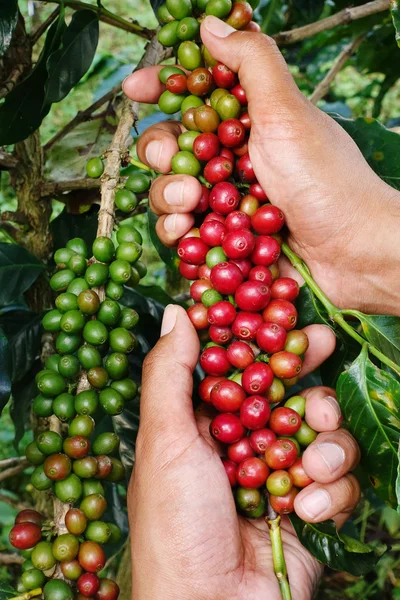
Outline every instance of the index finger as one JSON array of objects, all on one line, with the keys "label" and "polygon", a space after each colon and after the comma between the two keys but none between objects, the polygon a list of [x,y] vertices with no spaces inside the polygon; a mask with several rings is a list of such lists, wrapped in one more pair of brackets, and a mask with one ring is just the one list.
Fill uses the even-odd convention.
[{"label": "index finger", "polygon": [[134,72],[124,80],[122,87],[125,94],[131,99],[137,102],[144,103],[153,104],[157,103],[160,96],[165,89],[165,85],[161,83],[158,76],[160,71],[165,65],[158,65],[144,68]]}]

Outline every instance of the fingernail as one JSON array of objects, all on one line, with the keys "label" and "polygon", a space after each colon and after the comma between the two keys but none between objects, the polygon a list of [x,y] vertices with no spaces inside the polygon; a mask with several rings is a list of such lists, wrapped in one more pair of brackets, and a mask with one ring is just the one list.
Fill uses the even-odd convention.
[{"label": "fingernail", "polygon": [[300,505],[301,508],[308,517],[313,520],[317,518],[328,510],[331,505],[331,499],[329,494],[324,490],[320,489],[308,494],[301,500]]},{"label": "fingernail", "polygon": [[183,206],[184,202],[184,181],[177,181],[169,183],[165,188],[163,195],[165,200],[169,205],[174,206]]},{"label": "fingernail", "polygon": [[150,165],[156,169],[159,168],[162,151],[163,146],[162,142],[156,141],[154,140],[149,143],[146,148],[145,152],[146,158]]},{"label": "fingernail", "polygon": [[177,307],[171,304],[166,306],[163,316],[162,324],[161,329],[161,337],[165,336],[172,331],[175,325],[177,317]]},{"label": "fingernail", "polygon": [[203,24],[208,31],[215,36],[220,38],[224,38],[228,36],[232,33],[236,31],[235,29],[221,20],[213,16],[207,16],[203,22]]},{"label": "fingernail", "polygon": [[169,233],[174,234],[176,230],[176,224],[177,214],[174,213],[167,216],[164,221],[164,226],[165,230]]},{"label": "fingernail", "polygon": [[335,397],[329,395],[324,397],[324,400],[334,412],[338,423],[342,422],[342,416],[341,412],[340,407]]},{"label": "fingernail", "polygon": [[320,456],[325,463],[327,467],[332,474],[339,468],[344,464],[345,458],[345,454],[343,448],[336,444],[327,442],[325,443],[320,443],[313,447],[314,451]]}]

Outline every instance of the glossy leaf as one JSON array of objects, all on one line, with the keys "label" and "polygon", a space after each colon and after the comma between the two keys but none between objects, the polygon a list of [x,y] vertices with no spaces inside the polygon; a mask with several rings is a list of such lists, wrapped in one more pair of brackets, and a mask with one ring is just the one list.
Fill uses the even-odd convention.
[{"label": "glossy leaf", "polygon": [[396,33],[395,38],[398,46],[400,47],[400,5],[398,1],[399,0],[391,0],[390,5],[392,18]]},{"label": "glossy leaf", "polygon": [[298,320],[297,327],[302,328],[311,324],[323,324],[331,327],[327,314],[323,306],[316,297],[310,288],[305,283],[300,289],[300,293],[296,301],[296,306],[298,313]]},{"label": "glossy leaf", "polygon": [[27,138],[38,128],[50,109],[50,104],[43,109],[43,103],[45,95],[45,86],[48,76],[46,66],[49,56],[58,49],[65,27],[64,12],[61,6],[59,18],[50,28],[47,34],[45,44],[35,67],[29,75],[7,95],[5,101],[0,107],[0,145],[8,145],[18,142]]},{"label": "glossy leaf", "polygon": [[20,380],[12,385],[12,402],[10,410],[10,415],[13,421],[15,428],[15,436],[13,442],[14,446],[18,451],[18,446],[20,441],[24,435],[25,431],[31,428],[31,412],[32,402],[38,393],[35,380],[35,376],[42,366],[38,359],[33,368]]},{"label": "glossy leaf", "polygon": [[54,250],[64,247],[69,240],[75,237],[82,237],[90,249],[96,236],[97,224],[97,210],[92,210],[81,215],[76,215],[70,214],[64,210],[50,225],[50,229],[54,242]]},{"label": "glossy leaf", "polygon": [[70,23],[64,33],[61,42],[61,48],[52,54],[47,61],[48,78],[46,84],[45,91],[44,106],[60,101],[67,96],[74,86],[78,84],[90,67],[96,52],[99,35],[99,23],[97,14],[91,10],[82,9],[74,13]]},{"label": "glossy leaf", "polygon": [[18,18],[18,0],[7,0],[1,3],[0,8],[0,57],[4,55],[10,45],[17,22]]},{"label": "glossy leaf", "polygon": [[393,361],[400,366],[400,318],[392,316],[378,315],[365,315],[357,312],[357,317],[360,321],[366,339]]},{"label": "glossy leaf", "polygon": [[387,547],[379,547],[376,552],[371,545],[364,544],[344,534],[338,534],[334,521],[326,521],[315,524],[308,523],[303,521],[293,512],[289,518],[303,546],[308,550],[322,563],[328,565],[331,569],[339,571],[345,571],[355,576],[360,576],[365,574],[374,568],[379,558]]},{"label": "glossy leaf", "polygon": [[400,153],[400,136],[396,133],[386,128],[376,120],[371,118],[359,118],[352,120],[334,116],[335,120],[346,130],[356,143],[373,170],[387,183],[396,189],[400,190],[400,163],[397,158]]},{"label": "glossy leaf", "polygon": [[0,315],[0,326],[7,337],[9,348],[8,356],[9,366],[9,374],[10,378],[13,383],[21,380],[30,370],[40,356],[42,327],[41,326],[41,316],[34,312],[17,310]]},{"label": "glossy leaf", "polygon": [[345,427],[353,434],[359,445],[361,452],[361,465],[368,474],[371,483],[377,495],[392,506],[397,506],[396,493],[396,481],[398,465],[398,448],[400,436],[400,383],[387,372],[377,367],[369,360],[366,345],[359,356],[353,363],[350,368],[339,377],[337,388],[337,396],[344,418]]},{"label": "glossy leaf", "polygon": [[151,211],[149,207],[147,213],[148,217],[149,231],[151,240],[161,259],[166,265],[169,269],[176,271],[179,261],[176,251],[165,246],[160,241],[156,232],[156,225],[158,217]]},{"label": "glossy leaf", "polygon": [[[114,430],[120,438],[120,457],[126,470],[127,480],[128,482],[129,480],[135,460],[135,446],[139,423],[139,402],[136,401],[128,403],[124,410],[120,415],[113,417],[113,422]],[[130,375],[136,380],[135,373]]]},{"label": "glossy leaf", "polygon": [[339,376],[343,373],[344,370],[348,369],[359,354],[360,350],[360,345],[346,333],[341,330],[336,330],[336,348],[330,357],[321,365],[320,370],[322,384],[335,389]]},{"label": "glossy leaf", "polygon": [[0,243],[0,306],[6,306],[12,302],[16,301],[32,284],[45,269],[45,265],[39,261],[36,257],[23,247],[16,244]]},{"label": "glossy leaf", "polygon": [[7,338],[2,330],[0,329],[0,395],[0,416],[4,407],[7,403],[9,399],[11,391],[11,383],[8,371],[9,368],[8,363],[8,342]]},{"label": "glossy leaf", "polygon": [[8,600],[14,597],[19,595],[20,594],[7,583],[0,581],[0,600]]}]

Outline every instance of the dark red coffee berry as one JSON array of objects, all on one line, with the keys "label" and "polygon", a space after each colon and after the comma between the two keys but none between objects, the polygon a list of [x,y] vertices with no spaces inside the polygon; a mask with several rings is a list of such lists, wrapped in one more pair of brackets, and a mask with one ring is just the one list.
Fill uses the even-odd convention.
[{"label": "dark red coffee berry", "polygon": [[120,591],[118,584],[114,581],[103,577],[100,581],[100,586],[98,591],[95,597],[98,600],[118,600],[119,595]]},{"label": "dark red coffee berry", "polygon": [[243,143],[239,145],[232,148],[233,153],[238,157],[241,157],[247,154],[248,154],[248,143],[246,139]]},{"label": "dark red coffee berry", "polygon": [[263,324],[263,320],[261,315],[257,313],[245,312],[239,312],[234,320],[232,324],[232,331],[234,336],[242,340],[251,341],[255,340],[257,331],[259,327]]},{"label": "dark red coffee berry", "polygon": [[230,93],[234,95],[239,101],[242,106],[247,106],[248,102],[247,99],[246,94],[243,88],[240,84],[236,85],[230,89]]},{"label": "dark red coffee berry", "polygon": [[33,547],[40,541],[42,536],[41,532],[41,528],[36,523],[30,522],[24,522],[15,525],[11,530],[9,536],[9,541],[13,547],[19,550],[25,550],[29,549]]},{"label": "dark red coffee berry", "polygon": [[271,286],[273,281],[271,272],[269,268],[261,265],[257,265],[259,266],[254,266],[251,270],[249,274],[248,279],[252,281],[258,281],[263,283],[268,286]]},{"label": "dark red coffee berry", "polygon": [[252,457],[246,459],[239,464],[237,471],[237,480],[239,485],[246,488],[253,489],[258,488],[265,484],[266,481],[269,474],[269,469],[266,463],[262,460],[256,457]]},{"label": "dark red coffee berry", "polygon": [[230,363],[235,367],[240,369],[244,369],[254,362],[255,357],[254,353],[252,349],[246,342],[240,341],[234,341],[227,349],[227,356]]},{"label": "dark red coffee berry", "polygon": [[289,407],[283,407],[285,406],[277,408],[272,411],[269,422],[269,427],[279,436],[289,437],[294,435],[300,428],[302,421],[300,415]]},{"label": "dark red coffee berry", "polygon": [[199,213],[203,213],[208,210],[209,206],[209,190],[206,186],[202,185],[202,191],[200,199],[198,203],[193,212],[197,214]]},{"label": "dark red coffee berry", "polygon": [[275,375],[279,378],[283,379],[287,379],[295,377],[301,372],[302,365],[302,361],[300,357],[290,352],[284,351],[272,355],[269,364]]},{"label": "dark red coffee berry", "polygon": [[293,302],[297,297],[300,291],[299,284],[293,278],[286,277],[276,279],[271,287],[271,297],[274,299],[279,299],[288,301]]},{"label": "dark red coffee berry", "polygon": [[240,200],[240,193],[236,186],[228,182],[220,182],[213,187],[210,193],[209,201],[211,209],[215,212],[222,215],[226,215],[236,209]]},{"label": "dark red coffee berry", "polygon": [[211,274],[210,278],[213,286],[220,294],[227,295],[234,294],[237,289],[243,281],[243,276],[241,270],[234,263],[222,262],[213,267],[211,270]]},{"label": "dark red coffee berry", "polygon": [[256,176],[253,169],[249,154],[245,154],[239,159],[237,163],[236,168],[237,173],[240,180],[247,183],[252,183],[256,182]]},{"label": "dark red coffee berry", "polygon": [[184,94],[187,90],[187,79],[185,75],[181,74],[173,74],[168,77],[166,83],[166,87],[169,92],[176,94]]},{"label": "dark red coffee berry", "polygon": [[234,87],[237,81],[237,77],[235,73],[228,68],[228,67],[221,63],[217,63],[212,69],[212,73],[215,83],[218,88],[228,89]]},{"label": "dark red coffee berry", "polygon": [[202,239],[195,237],[190,237],[181,240],[178,246],[177,251],[179,258],[185,262],[191,264],[196,265],[200,265],[205,262],[206,256],[209,248]]},{"label": "dark red coffee berry", "polygon": [[199,276],[199,267],[196,265],[191,265],[182,261],[180,261],[179,265],[179,269],[180,273],[185,279],[190,280],[194,280],[198,278]]},{"label": "dark red coffee berry", "polygon": [[286,330],[276,323],[266,322],[257,330],[257,343],[260,348],[266,352],[272,354],[283,350],[286,342],[287,334]]},{"label": "dark red coffee berry", "polygon": [[255,245],[255,238],[249,229],[238,229],[227,233],[224,237],[222,244],[222,247],[227,257],[231,259],[243,259],[249,256],[252,252]]},{"label": "dark red coffee berry", "polygon": [[228,360],[227,355],[225,349],[217,346],[213,346],[205,349],[202,353],[200,357],[200,364],[203,369],[207,374],[217,376],[221,376],[226,374],[230,370],[231,366]]},{"label": "dark red coffee berry", "polygon": [[[224,345],[229,343],[233,339],[233,334],[230,327],[223,327],[211,325],[208,332],[211,340],[215,343]],[[229,354],[228,357],[229,360]]]},{"label": "dark red coffee berry", "polygon": [[225,381],[224,377],[206,376],[200,383],[198,387],[198,393],[201,400],[206,403],[211,403],[211,392],[214,386],[221,381]]},{"label": "dark red coffee berry", "polygon": [[234,413],[240,410],[240,408],[245,400],[246,395],[242,387],[237,383],[228,379],[227,379],[216,384],[211,391],[211,396],[210,394],[211,401],[215,408],[221,412],[228,413]]},{"label": "dark red coffee berry", "polygon": [[232,259],[229,261],[237,266],[238,266],[241,271],[243,275],[244,279],[248,279],[248,277],[252,267],[252,262],[248,259]]},{"label": "dark red coffee berry", "polygon": [[225,458],[221,458],[222,462],[226,472],[231,487],[235,487],[237,483],[236,470],[237,472],[237,464],[230,460]]},{"label": "dark red coffee berry", "polygon": [[286,469],[292,465],[298,457],[298,451],[294,442],[287,439],[278,439],[268,447],[265,453],[265,459],[268,466],[273,470]]},{"label": "dark red coffee berry", "polygon": [[281,248],[279,244],[273,237],[261,235],[255,238],[255,246],[251,258],[252,262],[256,265],[270,266],[271,265],[278,260],[281,252]]},{"label": "dark red coffee berry", "polygon": [[232,231],[245,229],[246,230],[250,229],[251,225],[251,218],[245,213],[241,211],[237,210],[232,212],[228,214],[225,220],[225,226],[228,231]]},{"label": "dark red coffee berry", "polygon": [[268,401],[260,395],[255,395],[247,398],[242,404],[240,411],[240,419],[242,423],[247,429],[254,430],[264,428],[268,421],[271,411]]},{"label": "dark red coffee berry", "polygon": [[97,592],[100,586],[100,580],[98,576],[93,573],[85,573],[81,575],[77,581],[77,587],[79,591],[83,596],[87,597],[94,596]]},{"label": "dark red coffee berry", "polygon": [[263,428],[251,432],[249,438],[250,445],[253,450],[257,453],[264,454],[267,449],[272,443],[276,441],[276,434],[267,428]]},{"label": "dark red coffee berry", "polygon": [[216,416],[212,421],[210,425],[210,434],[217,440],[226,444],[231,444],[236,442],[244,436],[245,430],[238,416],[228,413],[224,413]]},{"label": "dark red coffee berry", "polygon": [[193,152],[197,159],[201,161],[209,161],[215,157],[219,154],[220,147],[220,143],[219,139],[216,134],[212,133],[202,133],[194,140],[193,147]]},{"label": "dark red coffee berry", "polygon": [[247,394],[264,394],[270,387],[274,379],[274,375],[270,366],[261,362],[257,362],[247,367],[242,375],[242,385]]},{"label": "dark red coffee berry", "polygon": [[41,528],[44,518],[38,511],[31,509],[27,509],[20,511],[17,515],[15,519],[15,524],[30,522],[35,524]]},{"label": "dark red coffee berry", "polygon": [[196,330],[200,330],[207,329],[209,324],[208,319],[208,309],[201,303],[196,303],[188,308],[187,311],[188,316]]},{"label": "dark red coffee berry", "polygon": [[210,221],[216,220],[223,224],[225,223],[225,217],[222,215],[216,213],[214,212],[210,212],[212,213],[208,213],[204,218],[203,224],[204,223]]},{"label": "dark red coffee berry", "polygon": [[[233,163],[222,156],[216,156],[209,161],[208,161],[204,169],[203,173],[206,180],[210,183],[214,185],[225,181],[232,175],[233,171]],[[210,198],[210,205],[212,209],[218,212],[211,202],[211,196]]]},{"label": "dark red coffee berry", "polygon": [[224,147],[222,147],[219,154],[220,156],[225,158],[231,162],[233,165],[235,161],[235,156],[232,150],[228,148]]},{"label": "dark red coffee berry", "polygon": [[208,322],[212,325],[227,327],[231,325],[234,321],[236,317],[236,310],[230,302],[226,301],[221,301],[211,306],[208,310]]},{"label": "dark red coffee berry", "polygon": [[212,247],[221,246],[223,240],[226,234],[227,230],[226,226],[222,223],[216,220],[209,220],[204,222],[200,227],[200,237],[208,246]]},{"label": "dark red coffee berry", "polygon": [[227,453],[229,459],[235,463],[239,464],[246,459],[254,456],[254,451],[251,447],[249,437],[245,437],[240,440],[228,446]]},{"label": "dark red coffee berry", "polygon": [[261,202],[267,202],[268,198],[266,194],[259,183],[258,182],[250,185],[249,189],[249,193],[259,200]]},{"label": "dark red coffee berry", "polygon": [[248,112],[247,111],[243,113],[242,113],[239,117],[240,122],[242,123],[246,131],[250,131],[251,127],[251,122],[250,117]]},{"label": "dark red coffee berry", "polygon": [[279,299],[273,299],[263,313],[263,317],[264,321],[274,322],[280,325],[286,330],[290,330],[294,328],[297,322],[298,314],[294,305],[290,301]]},{"label": "dark red coffee berry", "polygon": [[289,493],[284,496],[276,496],[270,495],[269,498],[271,506],[276,513],[280,514],[288,514],[294,511],[294,502],[298,491],[296,487],[292,487]]},{"label": "dark red coffee berry", "polygon": [[240,309],[247,312],[258,312],[263,310],[268,304],[270,300],[270,292],[269,287],[261,283],[253,281],[246,281],[239,286],[236,290],[235,297],[235,301]]},{"label": "dark red coffee berry", "polygon": [[264,204],[252,216],[251,220],[253,228],[258,234],[269,235],[276,233],[284,226],[284,213],[276,206]]},{"label": "dark red coffee berry", "polygon": [[229,148],[232,148],[239,145],[243,143],[245,138],[245,128],[243,124],[237,119],[228,119],[221,122],[218,128],[218,137],[222,145]]}]

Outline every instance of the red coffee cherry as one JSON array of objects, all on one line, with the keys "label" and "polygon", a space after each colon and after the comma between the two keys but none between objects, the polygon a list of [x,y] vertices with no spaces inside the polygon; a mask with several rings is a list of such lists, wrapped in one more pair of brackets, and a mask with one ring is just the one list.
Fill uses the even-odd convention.
[{"label": "red coffee cherry", "polygon": [[185,75],[181,74],[174,74],[169,76],[166,82],[166,87],[169,92],[176,94],[184,94],[187,90],[187,79]]},{"label": "red coffee cherry", "polygon": [[190,237],[181,240],[178,246],[177,251],[179,258],[185,262],[194,265],[200,265],[205,262],[206,256],[209,248],[202,239],[195,237]]},{"label": "red coffee cherry", "polygon": [[240,440],[245,435],[245,429],[237,416],[229,413],[224,413],[216,416],[212,421],[210,425],[210,432],[213,438],[225,444],[231,444]]},{"label": "red coffee cherry", "polygon": [[79,591],[83,596],[88,597],[95,595],[99,589],[100,585],[100,580],[98,576],[93,573],[85,573],[81,575],[77,581],[77,587]]},{"label": "red coffee cherry", "polygon": [[202,294],[205,290],[212,289],[212,285],[210,281],[203,279],[198,279],[191,284],[190,289],[190,295],[192,299],[196,302],[201,302],[201,298]]},{"label": "red coffee cherry", "polygon": [[228,379],[218,382],[212,389],[210,395],[211,401],[215,408],[221,412],[228,413],[234,413],[239,411],[246,397],[246,395],[242,387],[237,383]]},{"label": "red coffee cherry", "polygon": [[302,457],[299,457],[291,466],[288,471],[292,477],[294,485],[299,488],[304,488],[314,482],[307,474],[304,469],[302,462]]},{"label": "red coffee cherry", "polygon": [[238,266],[241,271],[243,275],[244,279],[247,279],[249,274],[252,267],[252,262],[248,259],[232,259],[229,261],[237,266]]},{"label": "red coffee cherry", "polygon": [[251,127],[251,122],[250,117],[248,112],[247,111],[243,113],[242,113],[239,117],[240,122],[242,123],[246,131],[250,131]]},{"label": "red coffee cherry", "polygon": [[282,277],[284,278],[279,278],[274,281],[271,287],[271,297],[274,299],[279,299],[288,301],[292,302],[296,299],[299,294],[300,290],[299,285],[294,279],[287,277]]},{"label": "red coffee cherry", "polygon": [[263,313],[263,318],[267,323],[267,321],[279,324],[286,330],[290,330],[294,328],[297,322],[298,314],[294,305],[286,300],[273,299]]},{"label": "red coffee cherry", "polygon": [[222,223],[216,220],[210,220],[203,222],[200,228],[200,237],[208,246],[212,247],[221,246],[223,240],[226,234],[227,230],[226,226]]},{"label": "red coffee cherry", "polygon": [[230,302],[226,301],[220,301],[213,305],[208,309],[208,322],[213,325],[225,327],[230,326],[234,322],[236,315],[236,310]]},{"label": "red coffee cherry", "polygon": [[228,148],[232,148],[239,145],[243,143],[245,138],[245,128],[239,119],[228,119],[220,123],[217,133],[220,141],[222,145]]},{"label": "red coffee cherry", "polygon": [[235,161],[235,156],[232,150],[228,148],[224,147],[222,147],[219,154],[220,156],[225,158],[231,162],[232,164],[233,165]]},{"label": "red coffee cherry", "polygon": [[222,215],[226,215],[236,209],[240,200],[240,193],[236,186],[228,182],[223,181],[216,183],[210,192],[209,201],[211,209],[215,212]]},{"label": "red coffee cherry", "polygon": [[276,233],[283,227],[285,221],[283,212],[276,206],[266,204],[262,206],[253,214],[251,219],[253,228],[258,234],[269,235]]},{"label": "red coffee cherry", "polygon": [[294,504],[295,498],[299,491],[293,486],[289,493],[284,496],[276,496],[270,495],[269,499],[271,506],[276,513],[280,514],[288,514],[294,511]]},{"label": "red coffee cherry", "polygon": [[200,383],[198,387],[198,393],[201,400],[206,403],[211,403],[211,392],[214,386],[221,381],[225,381],[224,377],[206,376]]},{"label": "red coffee cherry", "polygon": [[15,519],[15,524],[30,522],[35,524],[41,528],[44,518],[38,511],[31,509],[27,509],[20,511],[17,515]]},{"label": "red coffee cherry", "polygon": [[276,434],[267,428],[263,428],[251,432],[249,438],[250,445],[253,450],[257,453],[264,454],[267,449],[272,443],[276,441]]},{"label": "red coffee cherry", "polygon": [[203,369],[207,374],[215,376],[223,376],[230,370],[231,366],[227,358],[226,349],[216,346],[205,348],[200,357],[200,364]]},{"label": "red coffee cherry", "polygon": [[227,349],[227,356],[230,363],[235,367],[239,369],[245,369],[254,362],[255,358],[254,352],[250,346],[246,342],[240,341],[234,341]]},{"label": "red coffee cherry", "polygon": [[261,202],[267,202],[268,198],[266,194],[259,183],[257,181],[256,183],[252,183],[249,188],[249,193],[255,197]]},{"label": "red coffee cherry", "polygon": [[231,487],[235,487],[237,483],[237,479],[236,475],[237,467],[236,463],[228,459],[224,458],[221,458],[222,462],[226,472]]},{"label": "red coffee cherry", "polygon": [[253,169],[249,154],[244,154],[238,161],[236,167],[236,171],[240,181],[248,183],[252,183],[256,182],[256,176]]},{"label": "red coffee cherry", "polygon": [[254,430],[261,429],[265,427],[268,421],[271,411],[268,401],[260,395],[256,395],[246,398],[242,404],[240,410],[240,419],[242,423],[247,429]]},{"label": "red coffee cherry", "polygon": [[190,280],[194,280],[198,278],[199,276],[199,267],[196,265],[191,265],[180,260],[179,265],[179,269],[180,273],[185,279]]},{"label": "red coffee cherry", "polygon": [[253,395],[254,394],[264,394],[270,387],[274,379],[274,375],[270,366],[261,362],[254,363],[246,368],[242,375],[242,385],[247,394]]},{"label": "red coffee cherry", "polygon": [[[230,89],[230,93],[234,95],[239,101],[242,106],[247,106],[248,103],[247,100],[246,94],[243,88],[240,84],[236,85]],[[239,3],[235,3],[234,6],[235,6]]]},{"label": "red coffee cherry", "polygon": [[214,221],[214,220],[218,221],[223,224],[225,223],[225,218],[224,216],[214,212],[210,212],[212,213],[208,213],[204,218],[203,224],[204,223],[210,221]]},{"label": "red coffee cherry", "polygon": [[224,345],[229,343],[233,338],[233,334],[230,327],[223,327],[212,325],[209,328],[209,334],[210,338],[214,343]]},{"label": "red coffee cherry", "polygon": [[188,316],[196,330],[200,330],[207,329],[209,324],[208,319],[208,311],[206,307],[201,303],[196,303],[188,308],[187,311]]},{"label": "red coffee cherry", "polygon": [[103,577],[100,581],[100,586],[98,591],[95,597],[98,600],[118,600],[119,595],[120,591],[118,584],[114,581]]},{"label": "red coffee cherry", "polygon": [[228,67],[221,63],[217,63],[212,69],[212,73],[215,83],[218,88],[228,89],[234,86],[237,81],[237,77],[235,73],[228,68]]},{"label": "red coffee cherry", "polygon": [[[266,285],[271,286],[273,281],[271,272],[269,268],[265,266],[259,265],[253,267],[250,272],[248,278],[252,281],[258,281],[263,283]],[[272,294],[272,289],[271,292]]]},{"label": "red coffee cherry", "polygon": [[272,354],[283,350],[286,342],[287,334],[286,330],[278,324],[269,322],[262,325],[257,332],[257,343],[260,348],[266,352]]},{"label": "red coffee cherry", "polygon": [[229,459],[235,463],[239,464],[240,463],[247,458],[254,457],[254,451],[250,444],[250,441],[248,437],[245,437],[240,440],[228,446],[227,453]]},{"label": "red coffee cherry", "polygon": [[288,439],[278,439],[268,447],[265,453],[266,464],[273,470],[286,469],[292,465],[298,457],[298,451],[294,442]]},{"label": "red coffee cherry", "polygon": [[84,458],[89,452],[90,448],[90,444],[89,440],[84,436],[79,435],[66,438],[63,443],[63,450],[65,454],[71,458],[77,459]]},{"label": "red coffee cherry", "polygon": [[220,143],[219,139],[217,135],[213,133],[202,133],[194,140],[193,145],[193,152],[197,159],[201,161],[209,161],[215,157],[219,154],[220,147]]},{"label": "red coffee cherry", "polygon": [[[204,169],[204,178],[210,183],[214,185],[219,183],[224,182],[232,175],[233,171],[233,163],[229,160],[221,156],[216,156],[208,161]],[[219,212],[211,202],[211,197],[210,199],[210,205],[215,212]]]},{"label": "red coffee cherry", "polygon": [[237,289],[243,281],[243,276],[241,270],[234,263],[222,262],[213,267],[211,270],[211,274],[210,278],[213,286],[220,294],[227,295],[234,294]]},{"label": "red coffee cherry", "polygon": [[270,266],[277,261],[279,257],[281,252],[281,248],[279,244],[273,237],[261,235],[255,238],[255,244],[253,252],[251,256],[252,262],[256,265]]},{"label": "red coffee cherry", "polygon": [[235,297],[235,301],[240,309],[247,312],[258,312],[263,310],[268,304],[270,300],[270,291],[268,286],[254,281],[246,281],[240,285],[236,290]]},{"label": "red coffee cherry", "polygon": [[222,247],[227,257],[231,259],[243,259],[249,256],[252,252],[255,245],[255,238],[249,229],[239,229],[237,230],[231,231],[226,234],[222,242]]},{"label": "red coffee cherry", "polygon": [[239,464],[237,471],[237,480],[239,485],[246,488],[253,489],[258,488],[265,484],[266,481],[269,474],[269,469],[264,461],[256,457],[252,457],[246,459]]},{"label": "red coffee cherry", "polygon": [[83,569],[91,573],[95,573],[100,571],[104,568],[106,560],[105,553],[103,549],[98,543],[89,541],[84,541],[80,546],[78,556],[78,560]]},{"label": "red coffee cherry", "polygon": [[208,69],[200,67],[196,69],[191,72],[187,79],[187,88],[190,93],[197,96],[204,96],[210,91],[213,84],[213,79],[212,75]]},{"label": "red coffee cherry", "polygon": [[233,153],[238,157],[241,157],[247,154],[248,154],[248,141],[246,140],[241,144],[232,148]]},{"label": "red coffee cherry", "polygon": [[33,547],[40,541],[42,536],[41,532],[41,528],[35,523],[31,522],[23,522],[15,525],[11,530],[9,536],[9,541],[13,547],[19,550],[25,550],[29,549]]},{"label": "red coffee cherry", "polygon": [[232,324],[232,331],[234,336],[242,340],[251,341],[255,340],[258,328],[262,325],[263,321],[261,315],[257,313],[245,312],[239,312],[234,320]]},{"label": "red coffee cherry", "polygon": [[283,379],[287,379],[295,377],[301,372],[302,365],[302,361],[300,357],[290,352],[284,351],[272,355],[269,364],[272,370],[277,377]]},{"label": "red coffee cherry", "polygon": [[211,268],[205,263],[198,267],[198,277],[201,278],[210,279],[211,273]]},{"label": "red coffee cherry", "polygon": [[302,421],[300,415],[289,407],[278,407],[272,411],[269,422],[269,426],[273,432],[280,436],[293,436],[300,428]]},{"label": "red coffee cherry", "polygon": [[238,210],[232,212],[227,215],[225,221],[225,225],[228,231],[232,231],[245,229],[246,230],[250,229],[251,225],[251,220],[249,216],[242,211]]}]

